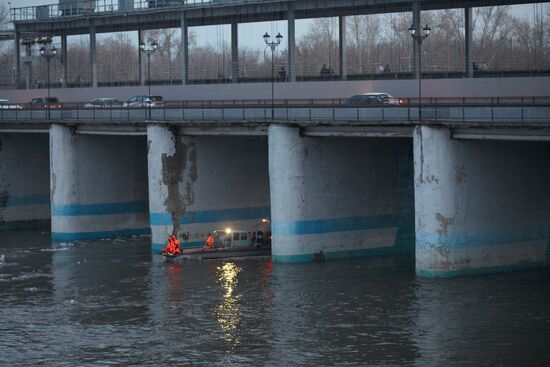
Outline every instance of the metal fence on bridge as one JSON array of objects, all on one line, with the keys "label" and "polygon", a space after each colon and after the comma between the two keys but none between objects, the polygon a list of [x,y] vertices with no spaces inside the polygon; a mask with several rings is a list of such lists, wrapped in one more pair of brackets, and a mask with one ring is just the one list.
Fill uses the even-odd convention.
[{"label": "metal fence on bridge", "polygon": [[415,122],[421,119],[428,121],[484,122],[493,123],[514,123],[535,122],[550,123],[550,97],[519,97],[517,98],[434,98],[401,100],[395,104],[369,105],[353,105],[344,99],[276,100],[245,100],[169,101],[162,107],[125,107],[119,106],[104,108],[95,108],[87,107],[82,103],[65,104],[62,108],[33,108],[29,105],[12,105],[8,108],[0,109],[0,119],[4,121],[34,121],[38,122],[57,121],[139,122],[150,121],[240,121],[258,122],[275,120],[280,121],[390,122],[396,123],[405,122]]}]

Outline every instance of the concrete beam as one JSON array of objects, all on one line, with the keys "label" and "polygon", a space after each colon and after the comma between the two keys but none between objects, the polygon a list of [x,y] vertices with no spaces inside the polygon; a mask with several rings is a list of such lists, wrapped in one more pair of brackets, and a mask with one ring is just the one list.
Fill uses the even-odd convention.
[{"label": "concrete beam", "polygon": [[473,33],[472,12],[472,8],[468,6],[464,9],[465,25],[465,71],[466,77],[471,78],[474,76],[473,69]]},{"label": "concrete beam", "polygon": [[30,44],[26,44],[28,45],[25,45],[25,60],[24,60],[26,75],[26,88],[27,90],[32,89],[33,85],[33,78],[32,57],[32,49]]},{"label": "concrete beam", "polygon": [[235,19],[231,23],[231,78],[233,83],[238,83],[239,71],[239,59],[238,50],[239,52],[238,43],[238,23]]},{"label": "concrete beam", "polygon": [[181,35],[181,53],[180,57],[181,61],[181,71],[182,85],[188,84],[189,76],[189,57],[188,59],[189,51],[189,43],[188,26],[186,18],[185,13],[182,13],[180,21]]},{"label": "concrete beam", "polygon": [[295,18],[294,5],[293,1],[288,3],[287,18],[288,47],[288,58],[287,77],[289,82],[296,82],[296,75],[295,44]]},{"label": "concrete beam", "polygon": [[20,77],[21,72],[20,69],[20,48],[21,38],[20,33],[16,32],[14,41],[15,45],[14,49],[15,49],[14,61],[15,71],[15,88],[18,88]]},{"label": "concrete beam", "polygon": [[341,15],[339,18],[339,52],[340,70],[340,74],[341,80],[347,80],[347,39],[346,34],[347,36],[346,17]]},{"label": "concrete beam", "polygon": [[89,53],[90,57],[91,75],[91,83],[93,88],[97,88],[98,84],[97,64],[97,60],[96,37],[96,29],[94,24],[90,24],[90,31],[89,35],[90,39],[90,48]]},{"label": "concrete beam", "polygon": [[62,74],[62,87],[65,88],[67,87],[68,79],[68,65],[67,44],[67,36],[62,34],[61,39],[61,52]]},{"label": "concrete beam", "polygon": [[360,127],[348,126],[318,126],[316,127],[303,127],[301,130],[301,135],[311,137],[359,137],[364,138],[368,137],[387,138],[412,138],[413,128],[408,126],[397,127],[379,126],[364,126]]}]

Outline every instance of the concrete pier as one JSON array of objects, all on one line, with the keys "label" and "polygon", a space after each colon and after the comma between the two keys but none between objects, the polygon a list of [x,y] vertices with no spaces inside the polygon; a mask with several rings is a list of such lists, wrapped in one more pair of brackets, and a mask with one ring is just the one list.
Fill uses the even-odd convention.
[{"label": "concrete pier", "polygon": [[269,160],[273,238],[272,253],[274,261],[285,262],[299,262],[310,261],[316,258],[331,258],[414,252],[412,149],[410,141],[395,139],[380,140],[374,139],[302,138],[298,128],[271,124],[269,130]]},{"label": "concrete pier", "polygon": [[52,237],[54,241],[66,241],[136,235],[149,233],[147,197],[146,143],[142,137],[116,136],[77,135],[73,128],[53,123],[50,129],[52,224]]},{"label": "concrete pier", "polygon": [[247,230],[258,224],[261,219],[269,217],[269,183],[267,165],[267,143],[265,138],[259,137],[229,136],[188,136],[164,126],[148,126],[149,160],[150,214],[153,252],[157,252],[164,247],[168,234],[177,234],[181,241],[183,247],[202,247],[209,232],[227,228]]},{"label": "concrete pier", "polygon": [[50,200],[48,138],[48,134],[26,133],[1,133],[0,138],[0,230],[49,227],[50,222]]},{"label": "concrete pier", "polygon": [[416,128],[414,137],[416,233],[416,271],[418,275],[430,277],[446,277],[493,272],[544,266],[549,252],[549,232],[550,208],[547,204],[550,193],[550,146],[545,143],[480,141],[461,141],[451,139],[451,131],[447,128],[422,126]]}]

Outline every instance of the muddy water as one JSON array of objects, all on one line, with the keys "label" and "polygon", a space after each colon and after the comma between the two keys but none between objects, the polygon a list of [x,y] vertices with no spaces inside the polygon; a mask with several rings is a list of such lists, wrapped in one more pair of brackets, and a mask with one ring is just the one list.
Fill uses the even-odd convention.
[{"label": "muddy water", "polygon": [[420,366],[471,365],[550,366],[550,272],[546,270],[453,280],[434,280],[415,278],[412,258],[392,257],[297,265],[272,264],[268,258],[225,261],[188,261],[180,263],[165,263],[151,256],[148,238],[85,242],[52,247],[47,231],[0,233],[0,253],[6,256],[0,268],[0,366],[34,365],[65,366],[99,365],[192,366],[314,366],[415,365]]}]

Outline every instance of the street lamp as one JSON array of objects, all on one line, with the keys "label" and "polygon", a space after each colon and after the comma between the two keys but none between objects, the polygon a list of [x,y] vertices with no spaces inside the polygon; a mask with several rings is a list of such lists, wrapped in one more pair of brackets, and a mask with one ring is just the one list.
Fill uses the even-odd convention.
[{"label": "street lamp", "polygon": [[272,101],[271,106],[271,110],[272,120],[274,120],[274,83],[275,79],[274,72],[274,53],[277,46],[280,45],[281,41],[283,37],[279,32],[276,37],[276,41],[270,42],[270,38],[271,36],[266,32],[263,36],[264,41],[267,46],[270,47],[272,55],[272,74],[271,85],[272,83],[271,90],[271,99]]},{"label": "street lamp", "polygon": [[418,28],[417,30],[417,26],[413,24],[409,29],[409,32],[413,39],[417,42],[418,48],[418,62],[417,66],[418,70],[417,69],[418,81],[418,90],[419,100],[418,104],[419,112],[419,121],[423,120],[422,119],[422,80],[421,57],[422,59],[421,50],[421,45],[423,40],[429,36],[431,29],[427,24],[422,29],[422,34]]},{"label": "street lamp", "polygon": [[139,48],[141,52],[144,52],[147,57],[148,65],[148,94],[150,97],[151,93],[151,84],[150,63],[150,59],[152,54],[157,50],[158,46],[157,41],[152,41],[154,42],[143,43],[145,42],[140,42],[139,44]]},{"label": "street lamp", "polygon": [[51,43],[47,43],[39,49],[40,55],[46,59],[47,65],[47,95],[48,99],[45,104],[48,110],[48,120],[50,117],[50,107],[51,109],[50,100],[50,60],[57,55],[57,51],[56,47],[51,45]]}]

